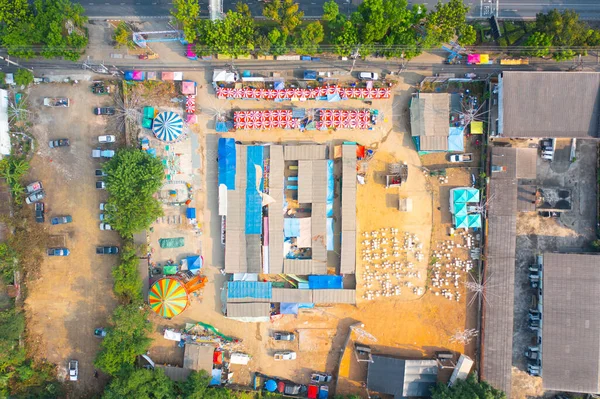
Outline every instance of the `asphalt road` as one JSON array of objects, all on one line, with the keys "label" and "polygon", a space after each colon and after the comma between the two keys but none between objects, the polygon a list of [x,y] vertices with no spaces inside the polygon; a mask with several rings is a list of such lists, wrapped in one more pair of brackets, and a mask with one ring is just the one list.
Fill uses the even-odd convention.
[{"label": "asphalt road", "polygon": [[[498,0],[499,16],[503,18],[519,19],[535,17],[536,13],[548,11],[555,8],[560,10],[572,9],[579,13],[582,19],[595,19],[600,20],[600,0]],[[153,17],[167,17],[172,4],[172,0],[78,0],[86,9],[88,16],[98,18]],[[474,18],[491,15],[496,9],[496,0],[464,0],[471,8],[469,17]],[[327,0],[297,0],[300,4],[300,9],[304,11],[306,17],[319,17],[322,13],[322,5]],[[362,0],[336,0],[340,7],[341,12],[349,14],[355,10]],[[261,16],[262,4],[261,0],[245,0],[254,15]],[[409,4],[423,4],[429,9],[433,9],[438,0],[409,0]],[[208,16],[208,0],[200,0],[202,15]],[[223,0],[225,10],[235,7],[238,0]],[[441,0],[445,3],[449,0]]]}]

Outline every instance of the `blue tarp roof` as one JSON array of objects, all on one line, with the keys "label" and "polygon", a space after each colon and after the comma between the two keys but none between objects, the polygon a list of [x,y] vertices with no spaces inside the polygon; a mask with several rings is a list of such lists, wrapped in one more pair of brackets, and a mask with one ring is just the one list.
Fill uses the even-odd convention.
[{"label": "blue tarp roof", "polygon": [[461,188],[457,189],[454,189],[453,194],[453,199],[454,203],[465,203],[478,202],[480,201],[479,190],[474,188]]},{"label": "blue tarp roof", "polygon": [[333,174],[334,160],[327,160],[327,187],[326,210],[326,217],[333,217],[333,212],[334,190],[334,172]]},{"label": "blue tarp roof", "polygon": [[298,314],[299,304],[297,303],[282,303],[284,302],[280,303],[280,313],[283,314],[292,314],[296,315]]},{"label": "blue tarp roof", "polygon": [[300,235],[300,220],[295,218],[284,218],[284,236],[285,238],[294,237],[299,237]]},{"label": "blue tarp roof", "polygon": [[262,173],[258,177],[259,181],[257,181],[257,166],[262,172],[263,166],[263,146],[247,146],[247,166],[246,207],[245,234],[249,235],[254,234],[261,234],[262,230],[262,198],[257,188],[262,189]]},{"label": "blue tarp roof", "polygon": [[306,70],[304,72],[304,79],[310,79],[315,80],[317,77],[317,73],[316,71]]},{"label": "blue tarp roof", "polygon": [[277,90],[283,90],[285,89],[284,82],[282,81],[278,81],[274,82],[274,89]]},{"label": "blue tarp roof", "polygon": [[127,80],[133,80],[133,71],[125,71],[124,74],[124,79]]},{"label": "blue tarp roof", "polygon": [[203,261],[201,256],[189,256],[191,257],[187,257],[187,263],[189,272],[190,271],[195,272],[199,271],[202,267],[203,265]]},{"label": "blue tarp roof", "polygon": [[308,277],[309,285],[310,289],[343,289],[343,285],[342,276],[332,275],[312,275]]},{"label": "blue tarp roof", "polygon": [[332,94],[328,94],[326,97],[327,101],[330,102],[336,102],[341,101],[341,97],[340,97],[339,93],[336,93]]},{"label": "blue tarp roof", "polygon": [[218,146],[218,176],[219,184],[225,184],[228,190],[235,190],[236,158],[235,140],[231,138],[220,138]]},{"label": "blue tarp roof", "polygon": [[269,282],[241,281],[233,281],[227,283],[227,298],[257,298],[268,299],[272,298],[272,284]]},{"label": "blue tarp roof", "polygon": [[481,228],[482,226],[481,214],[471,214],[469,215],[468,216],[468,222],[469,228]]},{"label": "blue tarp roof", "polygon": [[219,121],[221,122],[216,122],[215,128],[216,132],[220,133],[224,133],[228,132],[228,130],[226,122],[225,122]]},{"label": "blue tarp roof", "polygon": [[186,211],[186,218],[191,219],[195,219],[196,217],[196,208],[187,208]]}]

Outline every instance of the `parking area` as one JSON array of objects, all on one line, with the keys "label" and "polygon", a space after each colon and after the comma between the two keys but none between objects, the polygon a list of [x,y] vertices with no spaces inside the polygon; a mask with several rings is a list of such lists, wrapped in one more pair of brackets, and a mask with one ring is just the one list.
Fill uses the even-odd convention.
[{"label": "parking area", "polygon": [[534,307],[537,299],[537,289],[530,287],[528,266],[534,263],[534,257],[545,252],[587,252],[591,249],[590,244],[596,237],[596,203],[597,199],[596,178],[597,143],[590,140],[578,140],[576,144],[576,160],[570,163],[571,140],[558,140],[555,159],[551,162],[537,158],[537,178],[536,183],[538,187],[557,187],[570,190],[572,210],[555,215],[542,216],[535,212],[518,214],[517,225],[515,291],[513,358],[513,397],[520,398],[542,395],[541,378],[529,376],[526,372],[527,364],[524,354],[528,346],[536,344],[535,332],[530,329],[528,323],[528,310]]},{"label": "parking area", "polygon": [[[92,95],[89,81],[77,84],[46,84],[32,87],[28,99],[34,123],[33,131],[36,143],[28,179],[42,181],[46,194],[45,202],[46,220],[43,226],[53,238],[53,242],[62,243],[71,251],[68,257],[47,257],[40,265],[39,278],[28,285],[27,309],[29,338],[38,350],[36,355],[59,365],[59,376],[66,377],[68,359],[79,360],[79,381],[66,384],[71,397],[89,397],[100,392],[105,381],[103,377],[95,379],[93,362],[99,348],[99,340],[93,336],[93,329],[105,325],[117,302],[113,296],[111,270],[118,260],[116,256],[95,254],[96,245],[119,245],[119,236],[114,231],[100,231],[99,204],[107,198],[107,192],[96,188],[95,169],[101,167],[101,160],[92,158],[92,149],[100,147],[97,136],[107,134],[117,135],[117,141],[122,139],[106,116],[94,116],[93,107],[111,105],[113,97]],[[71,107],[43,107],[43,97],[69,97]],[[72,215],[72,224],[50,225],[51,217]],[[48,141],[67,138],[71,146],[49,149]],[[117,144],[101,145],[106,149],[115,149]]]}]

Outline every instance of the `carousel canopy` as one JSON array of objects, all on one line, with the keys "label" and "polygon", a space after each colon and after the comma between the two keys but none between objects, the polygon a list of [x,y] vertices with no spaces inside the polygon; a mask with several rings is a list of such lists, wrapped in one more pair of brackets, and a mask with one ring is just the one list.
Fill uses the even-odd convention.
[{"label": "carousel canopy", "polygon": [[188,295],[183,283],[173,278],[164,278],[155,282],[150,289],[149,294],[149,304],[153,311],[162,317],[170,319],[184,311],[188,304]]},{"label": "carousel canopy", "polygon": [[154,120],[153,126],[152,128],[153,132],[158,139],[167,142],[175,141],[182,133],[183,129],[183,119],[177,113],[169,111],[159,113]]}]

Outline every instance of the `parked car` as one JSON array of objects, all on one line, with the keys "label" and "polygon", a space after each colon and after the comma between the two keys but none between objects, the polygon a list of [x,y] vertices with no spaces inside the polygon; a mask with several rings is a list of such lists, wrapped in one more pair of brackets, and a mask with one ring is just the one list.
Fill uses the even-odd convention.
[{"label": "parked car", "polygon": [[311,376],[311,383],[327,383],[331,382],[332,378],[333,377],[329,374],[323,373],[312,373]]},{"label": "parked car", "polygon": [[329,394],[329,387],[325,385],[321,385],[319,388],[319,390],[318,399],[327,399]]},{"label": "parked car", "polygon": [[41,182],[42,181],[36,181],[26,186],[26,191],[28,194],[33,193],[38,191],[43,190],[43,186]]},{"label": "parked car", "polygon": [[56,140],[53,140],[49,141],[49,147],[52,148],[61,147],[65,147],[70,145],[70,143],[69,139],[60,139]]},{"label": "parked car", "polygon": [[104,213],[100,213],[99,215],[99,219],[100,221],[104,221],[105,217],[105,214]]},{"label": "parked car", "polygon": [[[282,393],[286,395],[299,395],[304,392],[306,392],[306,388],[302,385],[294,383],[280,381],[279,384],[283,384],[283,392],[279,391]],[[280,389],[278,386],[278,390]]]},{"label": "parked car", "polygon": [[294,341],[295,339],[295,334],[291,332],[289,332],[277,331],[273,333],[273,339],[277,341]]},{"label": "parked car", "polygon": [[106,189],[106,185],[104,181],[101,180],[96,182],[96,189]]},{"label": "parked car", "polygon": [[72,221],[72,216],[68,215],[64,216],[54,217],[51,219],[51,224],[54,225],[64,224],[71,223]]},{"label": "parked car", "polygon": [[44,97],[43,103],[45,106],[52,107],[69,107],[71,101],[67,98],[62,98],[58,97],[54,98],[50,97],[46,97],[45,99]]},{"label": "parked car", "polygon": [[29,204],[35,203],[45,198],[45,192],[42,190],[41,190],[33,193],[26,197],[26,203]]},{"label": "parked car", "polygon": [[274,353],[274,360],[295,360],[297,356],[296,352],[290,351],[280,351]]},{"label": "parked car", "polygon": [[47,255],[50,256],[68,256],[70,253],[69,249],[65,248],[51,248],[47,249]]},{"label": "parked car", "polygon": [[106,330],[103,328],[96,328],[94,331],[94,336],[98,338],[102,338],[106,337]]},{"label": "parked car", "polygon": [[114,135],[101,135],[103,136],[99,136],[98,139],[99,143],[114,143],[116,140],[116,136]]},{"label": "parked car", "polygon": [[102,224],[101,222],[99,226],[100,230],[112,230],[112,226],[111,228],[110,224],[106,223],[103,222]]},{"label": "parked car", "polygon": [[473,154],[471,153],[466,153],[464,154],[457,154],[451,155],[450,154],[449,159],[451,163],[461,163],[472,162],[473,160]]},{"label": "parked car", "polygon": [[370,72],[360,72],[359,74],[359,78],[362,80],[378,80],[379,76],[378,77],[378,73]]},{"label": "parked car", "polygon": [[96,254],[118,254],[119,252],[119,247],[115,246],[99,246],[97,247],[96,248]]},{"label": "parked car", "polygon": [[69,371],[69,380],[72,381],[77,381],[78,379],[78,361],[76,360],[70,360],[69,363],[68,367]]},{"label": "parked car", "polygon": [[95,172],[95,176],[98,177],[104,177],[108,175],[101,169],[96,169]]},{"label": "parked car", "polygon": [[101,157],[106,158],[110,158],[114,157],[115,153],[115,151],[113,150],[103,150],[99,148],[97,149],[93,149],[92,152],[92,157],[95,158],[99,158]]},{"label": "parked car", "polygon": [[44,203],[40,202],[39,202],[35,204],[35,219],[37,223],[44,223],[45,221],[45,207]]},{"label": "parked car", "polygon": [[111,107],[98,107],[94,108],[94,114],[97,115],[114,115],[115,113],[115,108]]}]

